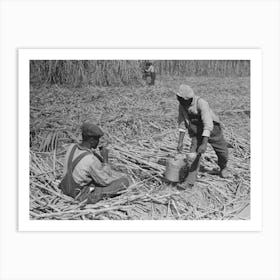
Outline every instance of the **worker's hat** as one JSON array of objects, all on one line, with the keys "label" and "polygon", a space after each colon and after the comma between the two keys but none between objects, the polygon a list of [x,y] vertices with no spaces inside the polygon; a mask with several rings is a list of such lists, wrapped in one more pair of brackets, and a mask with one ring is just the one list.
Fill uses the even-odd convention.
[{"label": "worker's hat", "polygon": [[179,90],[180,91],[176,92],[176,95],[181,97],[186,100],[187,100],[194,97],[194,93],[191,87],[185,84],[181,84],[183,85],[180,85]]},{"label": "worker's hat", "polygon": [[81,127],[82,135],[84,136],[98,138],[98,139],[104,135],[103,131],[96,125],[92,123],[88,122],[84,122]]}]

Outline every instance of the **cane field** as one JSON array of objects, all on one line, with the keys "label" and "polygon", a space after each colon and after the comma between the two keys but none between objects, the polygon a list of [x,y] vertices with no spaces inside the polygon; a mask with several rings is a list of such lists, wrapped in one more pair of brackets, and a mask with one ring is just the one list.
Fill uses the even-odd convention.
[{"label": "cane field", "polygon": [[[142,75],[142,61],[31,61],[30,70],[30,219],[81,220],[171,220],[214,220],[249,219],[250,197],[250,65],[248,61],[155,61],[156,79],[154,86],[148,86]],[[189,84],[196,94],[206,99],[212,109],[221,119],[224,135],[229,145],[230,154],[228,167],[232,178],[224,179],[217,175],[210,174],[212,169],[217,167],[217,158],[210,144],[202,158],[200,170],[196,185],[191,189],[183,190],[183,184],[171,184],[164,179],[166,161],[175,155],[178,141],[177,116],[178,112],[178,103],[175,94],[181,83]],[[68,144],[81,140],[80,127],[84,121],[92,121],[100,126],[106,134],[101,142],[107,144],[110,150],[109,161],[113,169],[129,174],[133,180],[133,184],[125,191],[113,198],[107,198],[95,204],[80,203],[62,193],[57,186],[62,178],[63,162]],[[184,152],[188,151],[190,140],[186,134]]]}]

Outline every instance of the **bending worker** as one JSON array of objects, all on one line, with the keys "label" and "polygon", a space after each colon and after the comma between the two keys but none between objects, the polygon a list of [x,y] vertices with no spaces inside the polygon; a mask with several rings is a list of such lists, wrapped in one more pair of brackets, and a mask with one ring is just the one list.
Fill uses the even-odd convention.
[{"label": "bending worker", "polygon": [[179,87],[179,91],[176,93],[179,104],[179,113],[178,117],[179,133],[179,138],[177,150],[181,152],[183,148],[183,142],[186,130],[187,128],[190,138],[191,136],[191,142],[190,153],[197,153],[197,155],[190,167],[190,171],[186,181],[189,185],[193,185],[196,180],[200,161],[201,154],[205,153],[207,148],[207,143],[211,144],[218,158],[218,164],[220,168],[220,176],[224,178],[230,177],[227,167],[228,157],[228,152],[227,143],[224,138],[218,117],[213,112],[210,108],[207,101],[195,95],[191,87],[187,85],[183,84]]},{"label": "bending worker", "polygon": [[79,201],[86,201],[86,203],[95,203],[99,201],[104,197],[115,196],[118,192],[127,188],[130,184],[130,180],[127,176],[112,170],[108,164],[108,151],[105,147],[101,152],[102,156],[92,149],[96,149],[99,143],[99,139],[103,136],[103,132],[97,125],[86,122],[81,126],[82,134],[82,140],[81,144],[71,144],[68,149],[65,158],[63,178],[59,186],[66,195],[70,196]]}]

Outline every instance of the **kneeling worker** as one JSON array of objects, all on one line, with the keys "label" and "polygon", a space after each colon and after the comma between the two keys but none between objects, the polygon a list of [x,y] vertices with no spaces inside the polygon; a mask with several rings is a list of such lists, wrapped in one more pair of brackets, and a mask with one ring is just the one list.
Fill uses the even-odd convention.
[{"label": "kneeling worker", "polygon": [[179,90],[176,94],[179,102],[179,113],[178,117],[179,133],[179,138],[177,150],[181,152],[183,148],[183,141],[186,129],[187,128],[191,141],[190,153],[197,153],[197,156],[191,165],[189,174],[186,181],[189,185],[193,185],[196,180],[199,167],[200,159],[201,154],[205,153],[207,147],[207,143],[211,144],[218,158],[218,164],[220,168],[220,176],[224,178],[230,177],[227,169],[228,155],[228,150],[227,143],[224,138],[218,117],[213,112],[210,108],[207,101],[195,95],[191,87],[184,84],[180,86]]},{"label": "kneeling worker", "polygon": [[59,186],[62,189],[63,193],[80,201],[86,200],[86,203],[95,203],[99,201],[104,197],[111,196],[115,196],[118,192],[127,188],[130,183],[129,177],[111,170],[108,164],[108,151],[106,156],[105,147],[103,150],[103,157],[93,150],[91,149],[96,149],[99,143],[99,139],[103,136],[103,132],[97,125],[86,122],[81,126],[82,134],[82,144],[71,144],[68,149],[65,158],[63,178]]}]

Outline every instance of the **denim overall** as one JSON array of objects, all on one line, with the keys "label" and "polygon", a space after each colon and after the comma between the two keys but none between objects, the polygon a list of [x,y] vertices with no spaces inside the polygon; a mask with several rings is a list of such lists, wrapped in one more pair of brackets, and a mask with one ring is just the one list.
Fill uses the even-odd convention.
[{"label": "denim overall", "polygon": [[[96,203],[104,197],[111,197],[116,195],[120,191],[126,189],[129,185],[129,179],[125,176],[120,177],[112,182],[107,186],[101,186],[93,181],[88,184],[89,185],[81,186],[73,180],[73,171],[76,166],[84,156],[92,153],[88,151],[81,154],[73,161],[74,152],[77,148],[76,144],[72,149],[69,156],[67,166],[67,172],[61,182],[59,186],[63,192],[65,194],[81,202],[82,201],[87,200],[87,203]],[[93,151],[93,153],[101,162],[103,161],[102,157]]]},{"label": "denim overall", "polygon": [[[224,138],[221,127],[219,123],[214,121],[213,123],[214,125],[209,138],[208,142],[213,148],[218,158],[218,164],[221,170],[225,168],[227,164],[228,158],[228,152],[227,143]],[[191,143],[190,152],[197,152],[198,147],[202,144],[202,140],[203,138],[202,134],[204,129],[203,123],[200,115],[187,112],[189,121],[188,130],[189,135],[191,138]],[[186,181],[190,184],[194,184],[197,178],[197,174],[199,169],[201,156],[199,153],[196,158],[192,163],[190,167],[188,177],[187,175]]]}]

